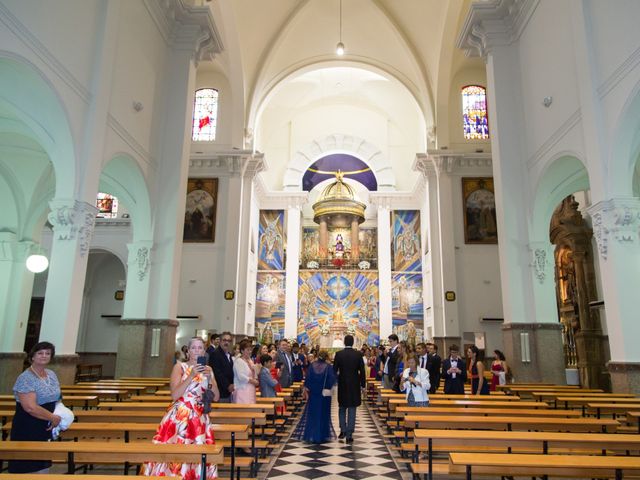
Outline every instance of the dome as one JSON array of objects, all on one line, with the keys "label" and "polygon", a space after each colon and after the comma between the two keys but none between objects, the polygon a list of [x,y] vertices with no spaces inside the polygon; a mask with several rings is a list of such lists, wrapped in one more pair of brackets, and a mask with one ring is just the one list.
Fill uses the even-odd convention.
[{"label": "dome", "polygon": [[356,200],[353,188],[343,181],[344,174],[339,170],[336,174],[336,181],[325,188],[322,192],[317,202],[312,207],[314,211],[314,221],[319,224],[324,218],[328,225],[339,227],[345,227],[350,225],[353,220],[357,220],[359,224],[365,221],[364,213],[366,208],[365,204]]}]

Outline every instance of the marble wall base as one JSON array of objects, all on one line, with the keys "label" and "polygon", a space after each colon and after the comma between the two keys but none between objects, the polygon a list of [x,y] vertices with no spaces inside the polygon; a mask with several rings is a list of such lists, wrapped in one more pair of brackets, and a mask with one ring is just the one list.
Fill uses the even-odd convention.
[{"label": "marble wall base", "polygon": [[460,350],[459,352],[461,357],[466,356],[463,350],[462,339],[460,336],[444,336],[442,337],[434,337],[433,342],[438,348],[438,353],[443,360],[449,356],[449,347],[452,345],[457,345]]},{"label": "marble wall base", "polygon": [[55,372],[61,385],[71,385],[75,383],[76,372],[76,368],[79,362],[79,356],[76,354],[56,354],[50,363],[49,368]]},{"label": "marble wall base", "polygon": [[610,374],[612,389],[613,393],[625,393],[640,394],[640,363],[634,362],[616,362],[610,361],[608,364],[608,369]]},{"label": "marble wall base", "polygon": [[[566,385],[565,363],[561,332],[562,328],[559,323],[508,323],[503,326],[504,354],[513,374],[514,382],[543,382]],[[529,335],[529,342],[530,362],[522,362],[521,333],[526,331]]]},{"label": "marble wall base", "polygon": [[[175,320],[163,319],[121,319],[120,324],[119,340],[115,372],[115,378],[126,377],[169,377],[173,367],[176,333],[179,322]],[[152,342],[154,329],[160,329],[158,356],[152,356]]]},{"label": "marble wall base", "polygon": [[[580,383],[583,388],[599,388],[607,391],[611,391],[610,379],[606,364],[605,351],[605,338],[600,330],[590,330],[582,329],[574,334],[578,361],[578,367],[580,374]],[[606,349],[608,351],[608,343]]]},{"label": "marble wall base", "polygon": [[17,377],[24,369],[24,363],[26,358],[26,354],[22,352],[13,353],[13,352],[8,353],[0,352],[0,378],[0,394],[12,394],[13,386]]}]

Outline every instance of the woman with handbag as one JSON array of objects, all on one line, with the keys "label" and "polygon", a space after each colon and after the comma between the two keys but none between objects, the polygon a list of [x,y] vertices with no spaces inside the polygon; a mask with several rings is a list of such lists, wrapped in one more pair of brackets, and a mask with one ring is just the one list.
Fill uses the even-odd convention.
[{"label": "woman with handbag", "polygon": [[233,369],[234,373],[234,383],[233,402],[243,404],[252,404],[256,403],[256,388],[259,384],[255,370],[255,366],[251,359],[251,354],[252,348],[250,339],[243,339],[239,345],[241,356],[234,361]]},{"label": "woman with handbag", "polygon": [[327,351],[321,350],[318,355],[318,359],[308,367],[303,396],[307,402],[293,437],[306,442],[318,444],[328,442],[336,438],[335,432],[332,425],[331,416],[332,388],[337,381],[332,366],[327,362],[328,356]]},{"label": "woman with handbag", "polygon": [[[213,372],[204,360],[204,365],[197,361],[199,357],[205,357],[205,345],[203,340],[197,336],[188,341],[188,362],[179,362],[174,366],[171,376],[171,394],[174,401],[165,414],[153,439],[153,443],[162,444],[214,444],[215,440],[210,426],[208,413],[210,402],[219,400],[219,393]],[[180,476],[184,478],[201,478],[201,463],[185,464],[154,462],[144,463],[143,475],[152,476]],[[207,464],[206,479],[218,478],[216,465]]]},{"label": "woman with handbag", "polygon": [[[52,437],[52,430],[60,424],[62,418],[54,412],[57,403],[60,399],[61,393],[58,378],[52,370],[45,368],[49,363],[55,354],[55,346],[48,342],[40,342],[33,347],[27,356],[31,366],[19,375],[13,388],[16,404],[10,436],[10,441],[50,441]],[[9,473],[47,473],[52,462],[35,460],[22,460],[20,461],[9,461],[8,469]]]}]

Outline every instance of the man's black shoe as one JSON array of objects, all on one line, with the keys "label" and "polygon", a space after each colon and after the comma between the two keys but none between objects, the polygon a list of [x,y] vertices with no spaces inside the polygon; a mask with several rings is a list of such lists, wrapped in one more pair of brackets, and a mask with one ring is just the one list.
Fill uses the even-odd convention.
[{"label": "man's black shoe", "polygon": [[341,439],[345,438],[345,434],[342,432],[341,432],[338,437],[340,439]]},{"label": "man's black shoe", "polygon": [[349,437],[346,439],[346,443],[348,444],[352,444],[354,440],[353,441],[353,437]]}]

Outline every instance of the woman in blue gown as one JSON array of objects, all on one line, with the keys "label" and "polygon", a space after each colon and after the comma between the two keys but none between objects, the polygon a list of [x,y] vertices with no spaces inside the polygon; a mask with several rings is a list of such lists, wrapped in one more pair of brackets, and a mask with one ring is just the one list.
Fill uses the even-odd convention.
[{"label": "woman in blue gown", "polygon": [[336,379],[333,369],[327,361],[328,355],[327,351],[321,351],[318,355],[318,359],[308,367],[305,383],[305,395],[307,402],[299,423],[292,437],[306,442],[318,444],[331,441],[336,438],[331,419],[331,408],[332,396],[322,396],[322,389],[331,389],[335,383]]}]

